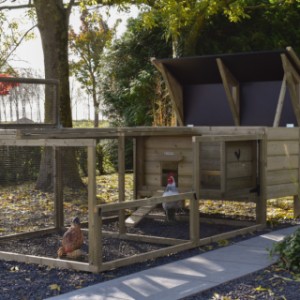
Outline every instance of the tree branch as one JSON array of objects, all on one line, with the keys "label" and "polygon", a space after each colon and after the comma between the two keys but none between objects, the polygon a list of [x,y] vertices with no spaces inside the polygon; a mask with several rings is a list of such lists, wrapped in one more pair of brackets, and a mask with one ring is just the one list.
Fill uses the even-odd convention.
[{"label": "tree branch", "polygon": [[[27,4],[17,5],[8,5],[0,6],[0,10],[11,10],[18,9],[31,8],[35,6],[32,4],[32,0],[28,0],[28,3]],[[3,0],[0,4],[7,2],[7,0]],[[14,2],[13,0],[12,2]]]},{"label": "tree branch", "polygon": [[3,60],[4,63],[3,63],[1,67],[4,65],[4,64],[14,52],[17,48],[22,42],[29,32],[35,28],[36,26],[37,28],[37,24],[36,24],[26,31],[23,35],[11,50],[6,56]]},{"label": "tree branch", "polygon": [[70,0],[69,4],[68,4],[66,9],[67,11],[68,16],[70,16],[71,10],[72,8],[75,4],[75,0]]}]

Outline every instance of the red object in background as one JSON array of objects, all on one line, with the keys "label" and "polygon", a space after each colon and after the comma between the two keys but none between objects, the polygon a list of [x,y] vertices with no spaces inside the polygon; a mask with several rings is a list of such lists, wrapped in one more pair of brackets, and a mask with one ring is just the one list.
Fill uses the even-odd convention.
[{"label": "red object in background", "polygon": [[7,74],[0,74],[0,95],[8,95],[11,89],[17,86],[19,86],[19,83],[15,82],[1,82],[1,77],[13,77]]}]

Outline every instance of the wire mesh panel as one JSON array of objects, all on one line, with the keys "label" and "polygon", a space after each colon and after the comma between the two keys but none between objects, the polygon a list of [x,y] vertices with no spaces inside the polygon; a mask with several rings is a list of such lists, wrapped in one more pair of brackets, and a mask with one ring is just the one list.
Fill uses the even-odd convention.
[{"label": "wire mesh panel", "polygon": [[[87,168],[87,158],[79,164],[79,153],[83,151],[86,147],[82,146],[68,146],[64,147],[59,145],[71,143],[62,141],[45,142],[35,141],[1,141],[0,149],[0,235],[4,235],[28,232],[54,227],[61,227],[64,225],[69,225],[73,217],[78,216],[83,222],[88,221],[88,176],[86,172],[83,172],[82,168]],[[22,147],[22,143],[27,145]]]},{"label": "wire mesh panel", "polygon": [[[37,188],[36,183],[40,175],[41,170],[40,166],[42,154],[44,150],[43,147],[28,147],[6,146],[0,146],[0,231],[0,235],[5,235],[29,232],[54,226],[53,214],[54,206],[54,195],[53,191],[45,191]],[[44,170],[46,171],[47,165]]]},{"label": "wire mesh panel", "polygon": [[58,101],[57,100],[58,82],[54,80],[31,79],[25,78],[19,78],[3,77],[0,73],[0,127],[22,125],[30,126],[49,125],[55,125],[58,123],[57,114]]}]

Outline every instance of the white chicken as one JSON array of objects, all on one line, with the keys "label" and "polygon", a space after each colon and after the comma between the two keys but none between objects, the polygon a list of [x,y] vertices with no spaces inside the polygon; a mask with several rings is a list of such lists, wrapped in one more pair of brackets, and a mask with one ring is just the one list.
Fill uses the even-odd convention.
[{"label": "white chicken", "polygon": [[[175,214],[177,210],[182,208],[183,204],[181,200],[177,201],[169,202],[163,202],[162,205],[166,215],[167,221],[173,222],[174,220],[175,222]],[[163,194],[163,196],[168,196],[175,195],[179,194],[174,177],[171,175],[169,175],[168,178],[168,183],[165,190]]]}]

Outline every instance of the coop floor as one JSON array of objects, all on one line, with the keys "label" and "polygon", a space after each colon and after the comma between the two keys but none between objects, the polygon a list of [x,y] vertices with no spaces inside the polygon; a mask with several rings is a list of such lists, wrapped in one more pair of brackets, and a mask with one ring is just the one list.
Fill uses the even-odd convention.
[{"label": "coop floor", "polygon": [[[57,257],[57,251],[60,245],[62,234],[49,234],[43,236],[27,239],[19,239],[0,242],[0,251],[12,252],[27,255],[41,256],[55,258]],[[186,220],[179,221],[172,223],[166,222],[164,218],[144,218],[136,227],[127,229],[128,233],[179,239],[189,239],[189,222]],[[105,237],[102,242],[103,244],[103,261],[110,261],[115,259],[127,257],[146,252],[159,249],[167,246],[150,243]],[[203,238],[230,231],[241,228],[241,226],[232,226],[221,224],[210,224],[200,222],[200,236]],[[118,232],[118,221],[110,221],[103,224],[103,230],[105,231]],[[85,233],[85,242],[82,248],[83,254],[81,258],[82,261],[88,261],[88,238],[86,230]]]}]

